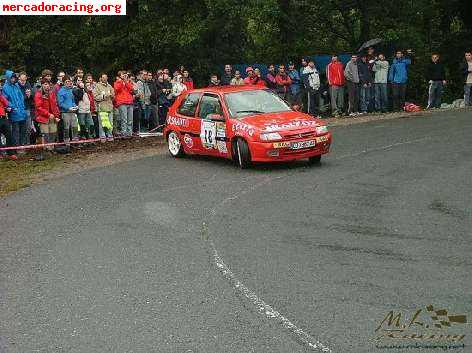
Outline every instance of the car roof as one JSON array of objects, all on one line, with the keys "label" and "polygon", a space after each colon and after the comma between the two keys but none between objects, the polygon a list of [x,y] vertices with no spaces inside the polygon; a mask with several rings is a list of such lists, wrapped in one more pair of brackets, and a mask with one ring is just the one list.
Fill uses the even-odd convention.
[{"label": "car roof", "polygon": [[210,87],[195,89],[187,91],[187,93],[213,93],[217,94],[222,93],[230,93],[246,91],[257,90],[263,90],[268,88],[264,87],[252,85],[228,85],[226,86]]}]

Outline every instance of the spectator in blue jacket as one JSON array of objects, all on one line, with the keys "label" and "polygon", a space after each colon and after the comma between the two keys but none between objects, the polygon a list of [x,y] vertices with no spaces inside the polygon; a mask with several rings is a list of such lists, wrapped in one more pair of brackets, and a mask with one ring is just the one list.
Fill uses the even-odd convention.
[{"label": "spectator in blue jacket", "polygon": [[401,50],[397,51],[396,56],[390,68],[389,76],[389,80],[392,84],[393,106],[393,110],[396,111],[403,110],[405,104],[407,84],[408,82],[408,68],[412,63],[411,56],[412,52],[410,48],[407,52],[406,58]]},{"label": "spectator in blue jacket", "polygon": [[12,70],[7,70],[5,73],[6,80],[2,92],[5,97],[8,101],[11,109],[9,116],[12,126],[12,142],[13,146],[26,145],[26,125],[27,115],[25,110],[24,95],[18,84],[17,76]]},{"label": "spectator in blue jacket", "polygon": [[290,62],[288,66],[288,75],[290,78],[292,83],[289,88],[290,88],[291,98],[291,103],[295,105],[299,105],[301,104],[301,100],[300,96],[301,92],[301,80],[300,76],[298,72],[295,68],[294,62]]},{"label": "spectator in blue jacket", "polygon": [[78,123],[76,113],[78,109],[75,99],[73,91],[73,85],[71,77],[66,75],[64,78],[64,84],[62,88],[58,91],[57,96],[57,100],[63,123],[63,138],[65,143],[68,144],[70,141],[70,137],[71,135],[73,140],[78,140]]}]

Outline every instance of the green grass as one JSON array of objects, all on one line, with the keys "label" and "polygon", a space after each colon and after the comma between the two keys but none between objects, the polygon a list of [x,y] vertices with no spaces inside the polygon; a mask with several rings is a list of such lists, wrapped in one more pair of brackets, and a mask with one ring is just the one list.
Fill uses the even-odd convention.
[{"label": "green grass", "polygon": [[16,161],[4,160],[0,160],[0,197],[4,196],[10,193],[21,189],[30,186],[33,181],[39,177],[42,173],[50,171],[62,165],[64,158],[61,156],[53,156],[41,161],[32,161],[25,159]]}]

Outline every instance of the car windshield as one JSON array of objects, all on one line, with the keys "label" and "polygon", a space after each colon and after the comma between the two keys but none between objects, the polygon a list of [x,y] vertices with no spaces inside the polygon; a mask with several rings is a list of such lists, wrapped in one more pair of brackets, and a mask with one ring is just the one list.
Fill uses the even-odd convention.
[{"label": "car windshield", "polygon": [[249,91],[244,91],[229,93],[225,93],[225,100],[231,117],[239,119],[249,115],[280,112],[291,111],[291,109],[285,101],[284,101],[271,91],[267,90],[247,90]]}]

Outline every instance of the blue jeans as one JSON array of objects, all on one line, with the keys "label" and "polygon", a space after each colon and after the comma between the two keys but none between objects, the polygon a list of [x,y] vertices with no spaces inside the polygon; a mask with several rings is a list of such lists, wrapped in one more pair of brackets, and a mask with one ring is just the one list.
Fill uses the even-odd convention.
[{"label": "blue jeans", "polygon": [[375,91],[375,107],[376,111],[380,111],[383,112],[387,111],[388,101],[388,88],[387,83],[376,83],[374,87]]},{"label": "blue jeans", "polygon": [[360,87],[360,111],[363,112],[367,112],[370,103],[371,97],[371,86],[364,86],[364,84],[361,84]]},{"label": "blue jeans", "polygon": [[133,127],[133,105],[131,104],[123,104],[118,107],[119,114],[120,112],[121,130],[121,134],[125,136],[130,136],[132,135]]},{"label": "blue jeans", "polygon": [[464,98],[465,106],[471,106],[472,104],[472,84],[465,84],[464,87]]}]

